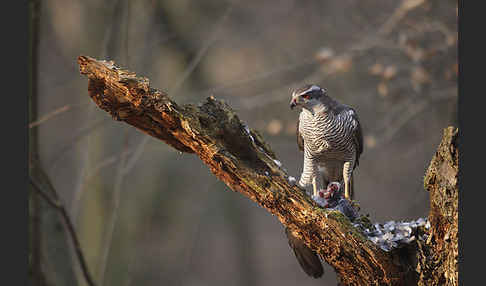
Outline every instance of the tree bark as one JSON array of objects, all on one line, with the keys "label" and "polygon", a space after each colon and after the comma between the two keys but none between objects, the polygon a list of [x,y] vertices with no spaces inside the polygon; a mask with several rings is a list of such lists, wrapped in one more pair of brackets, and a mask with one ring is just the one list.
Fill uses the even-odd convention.
[{"label": "tree bark", "polygon": [[[89,78],[88,91],[89,95],[98,107],[110,113],[115,120],[123,121],[148,134],[163,141],[181,152],[195,153],[210,169],[212,173],[225,183],[231,189],[249,198],[277,217],[282,224],[290,229],[295,236],[301,239],[335,269],[341,283],[345,285],[414,285],[436,281],[430,278],[437,273],[451,273],[440,269],[449,269],[450,254],[446,255],[436,266],[426,254],[433,253],[433,249],[439,249],[445,253],[449,251],[451,243],[441,243],[442,247],[434,248],[437,240],[442,238],[440,229],[455,230],[442,224],[448,224],[449,213],[445,216],[442,205],[454,198],[444,197],[435,204],[431,216],[432,228],[430,244],[413,243],[396,251],[385,252],[372,242],[340,212],[319,207],[310,197],[297,187],[289,183],[289,177],[272,151],[258,132],[247,127],[227,104],[212,97],[207,98],[204,102],[198,105],[189,104],[180,106],[165,93],[149,87],[149,80],[115,66],[113,62],[101,61],[85,56],[79,56],[78,61],[81,73]],[[426,183],[426,186],[436,186],[435,182],[449,182],[450,173],[445,174],[438,170],[433,183]],[[430,187],[431,197],[441,197],[443,193]],[[454,193],[457,201],[457,185],[447,185],[449,192]],[[457,171],[457,169],[447,169],[445,172]],[[457,215],[457,203],[453,205]]]},{"label": "tree bark", "polygon": [[430,194],[430,207],[429,220],[431,224],[431,230],[426,245],[420,244],[418,250],[419,263],[417,268],[420,275],[419,285],[458,285],[458,182],[458,139],[458,128],[449,127],[444,130],[443,138],[428,168],[424,181],[424,187]]}]

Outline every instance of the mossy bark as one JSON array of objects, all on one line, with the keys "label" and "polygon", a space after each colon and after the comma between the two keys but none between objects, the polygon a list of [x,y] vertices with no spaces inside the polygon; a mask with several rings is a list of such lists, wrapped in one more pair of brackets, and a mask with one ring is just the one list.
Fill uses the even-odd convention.
[{"label": "mossy bark", "polygon": [[79,56],[78,61],[81,73],[89,78],[88,94],[98,106],[112,115],[115,120],[123,121],[148,134],[163,141],[181,152],[195,153],[209,168],[211,172],[233,190],[240,193],[254,201],[274,215],[299,238],[322,256],[324,260],[334,268],[342,284],[347,285],[416,285],[418,276],[410,260],[396,259],[396,253],[388,253],[383,251],[364,236],[341,212],[322,209],[310,198],[298,188],[289,184],[288,173],[275,162],[277,158],[258,132],[247,127],[227,104],[212,97],[197,105],[188,104],[181,106],[174,102],[164,93],[150,87],[149,80],[115,66],[113,62],[101,61],[85,56]]}]

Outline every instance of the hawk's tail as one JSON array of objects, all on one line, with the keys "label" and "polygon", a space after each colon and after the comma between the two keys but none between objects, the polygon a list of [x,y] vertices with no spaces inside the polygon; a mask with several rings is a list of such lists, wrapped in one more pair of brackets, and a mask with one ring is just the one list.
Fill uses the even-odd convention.
[{"label": "hawk's tail", "polygon": [[296,257],[301,267],[306,274],[314,278],[318,278],[322,276],[324,272],[321,262],[319,258],[316,253],[312,250],[302,241],[294,236],[288,228],[285,228],[285,232],[287,236],[289,245],[293,250]]}]

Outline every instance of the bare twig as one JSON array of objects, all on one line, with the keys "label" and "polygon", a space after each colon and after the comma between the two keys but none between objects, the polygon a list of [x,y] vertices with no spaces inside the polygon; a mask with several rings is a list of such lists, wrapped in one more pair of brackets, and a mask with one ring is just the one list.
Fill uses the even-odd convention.
[{"label": "bare twig", "polygon": [[124,173],[129,173],[135,165],[136,163],[140,158],[144,150],[146,145],[150,138],[150,136],[144,135],[140,143],[136,146],[135,150],[130,158],[126,163],[123,170]]},{"label": "bare twig", "polygon": [[[86,140],[87,141],[84,145],[83,151],[83,155],[80,162],[81,168],[80,172],[77,177],[74,186],[73,198],[71,204],[71,214],[76,222],[78,218],[78,212],[79,210],[83,187],[85,183],[85,178],[87,174],[87,170],[89,165],[89,156],[91,148],[91,132],[88,132]],[[87,113],[90,119],[94,111],[94,106],[89,106]],[[90,125],[88,121],[86,125]]]},{"label": "bare twig", "polygon": [[[82,270],[83,275],[88,285],[92,286],[96,285],[90,275],[76,232],[67,212],[61,203],[58,199],[52,199],[39,185],[31,176],[29,181],[39,195],[52,207],[59,211],[64,223],[71,238],[77,256]],[[58,197],[57,192],[56,193],[56,197]],[[55,192],[55,189],[52,190]]]},{"label": "bare twig", "polygon": [[81,102],[83,103],[72,104],[68,104],[54,110],[42,116],[38,119],[34,121],[29,124],[29,128],[32,128],[38,126],[51,119],[74,108],[78,107],[82,107],[91,104],[90,102]]},{"label": "bare twig", "polygon": [[402,0],[402,1],[399,7],[395,9],[393,13],[381,27],[378,33],[379,35],[383,35],[385,36],[391,33],[394,28],[407,13],[412,10],[423,4],[426,0]]},{"label": "bare twig", "polygon": [[429,104],[428,100],[423,100],[423,101],[413,104],[411,108],[408,108],[407,112],[404,116],[400,117],[398,121],[393,127],[394,128],[388,128],[386,132],[380,140],[383,144],[389,142],[400,129],[404,126],[419,113],[425,109]]},{"label": "bare twig", "polygon": [[110,118],[103,118],[90,123],[90,124],[80,129],[74,137],[70,141],[67,145],[61,148],[59,152],[57,152],[55,156],[48,162],[48,167],[55,168],[60,159],[62,159],[66,153],[72,149],[75,145],[75,144],[80,142],[83,138],[89,135],[100,127],[110,122]]},{"label": "bare twig", "polygon": [[100,274],[99,280],[102,286],[104,283],[104,279],[106,272],[106,268],[109,255],[111,248],[114,230],[117,222],[118,221],[119,209],[123,181],[125,174],[123,171],[125,165],[127,153],[128,143],[128,133],[125,129],[124,136],[124,142],[123,147],[120,158],[118,162],[113,190],[113,205],[111,209],[110,218],[107,224],[105,241],[101,258],[99,276]]},{"label": "bare twig", "polygon": [[397,119],[393,124],[389,124],[385,130],[384,133],[378,141],[378,144],[385,144],[392,140],[395,135],[408,123],[413,119],[420,113],[426,109],[431,104],[439,100],[450,99],[457,97],[456,90],[452,89],[442,91],[442,96],[436,96],[422,100],[416,103],[410,103],[406,108],[407,112]]},{"label": "bare twig", "polygon": [[182,75],[176,82],[172,88],[171,86],[171,93],[175,96],[183,84],[186,80],[192,73],[209,49],[216,41],[219,37],[220,31],[225,21],[229,15],[233,8],[235,3],[231,2],[228,7],[219,20],[214,30],[209,38],[209,40],[205,42],[204,46],[200,49],[195,57],[191,62]]},{"label": "bare twig", "polygon": [[291,71],[308,66],[314,65],[319,63],[319,60],[314,56],[307,59],[300,60],[298,63],[294,63],[283,65],[279,67],[256,74],[249,77],[238,80],[224,84],[212,87],[202,91],[198,92],[198,94],[207,95],[214,94],[222,90],[227,90],[241,86],[247,84],[265,79],[278,74]]},{"label": "bare twig", "polygon": [[42,189],[32,178],[29,178],[29,182],[30,182],[32,186],[34,186],[39,195],[45,199],[49,204],[50,205],[55,208],[60,208],[61,206],[57,199],[53,199],[44,191]]},{"label": "bare twig", "polygon": [[[120,160],[122,156],[128,156],[135,152],[135,148],[132,147],[125,151],[126,154],[123,152],[109,157],[97,163],[94,167],[90,168],[90,169],[85,178],[86,181],[89,181],[94,177],[99,174],[100,171],[105,168],[108,167],[113,164]],[[127,168],[129,162],[127,162],[123,171],[125,173],[129,172],[132,168]]]},{"label": "bare twig", "polygon": [[[212,208],[200,208],[199,213],[196,217],[198,218],[194,226],[193,234],[190,236],[191,242],[187,244],[186,253],[187,257],[186,258],[186,262],[180,276],[179,285],[185,285],[183,280],[187,279],[188,273],[191,268],[196,247],[200,239],[201,229],[201,225],[206,214]],[[207,196],[209,190],[214,188],[215,183],[208,183],[202,196],[205,200],[209,200],[209,196]],[[206,202],[201,202],[201,205],[206,205]]]}]

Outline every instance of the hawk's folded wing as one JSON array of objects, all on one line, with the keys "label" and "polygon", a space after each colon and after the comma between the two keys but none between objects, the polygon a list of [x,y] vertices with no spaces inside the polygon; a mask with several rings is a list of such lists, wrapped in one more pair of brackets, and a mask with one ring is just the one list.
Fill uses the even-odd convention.
[{"label": "hawk's folded wing", "polygon": [[297,143],[298,147],[300,151],[304,151],[304,140],[302,136],[299,131],[299,125],[300,121],[298,118],[297,123],[296,131]]}]

